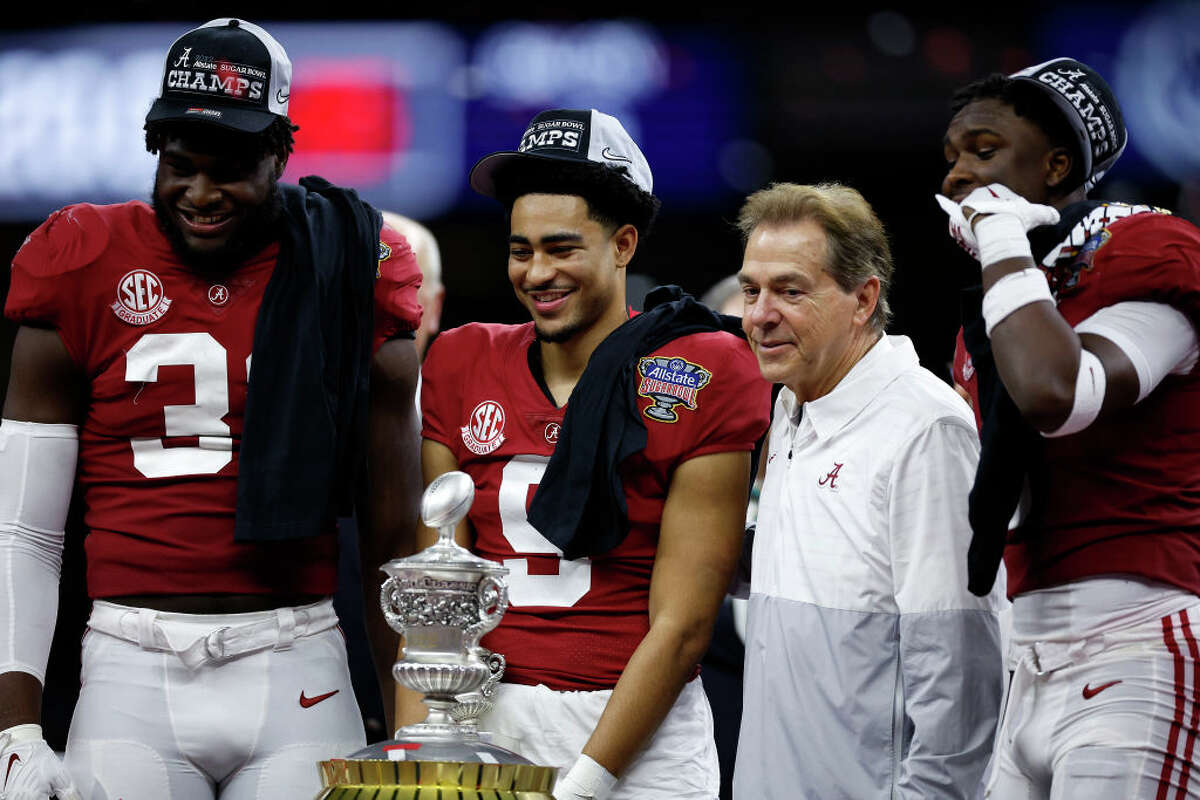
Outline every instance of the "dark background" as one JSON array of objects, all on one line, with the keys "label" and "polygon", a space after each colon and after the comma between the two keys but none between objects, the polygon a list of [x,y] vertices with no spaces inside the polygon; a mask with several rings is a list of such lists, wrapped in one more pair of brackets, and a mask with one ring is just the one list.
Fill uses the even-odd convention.
[{"label": "dark background", "polygon": [[[578,23],[594,19],[638,19],[674,41],[718,41],[728,57],[722,80],[734,82],[734,103],[717,122],[737,125],[752,148],[743,156],[753,162],[750,177],[695,198],[665,204],[655,232],[641,247],[632,267],[661,283],[673,282],[698,295],[740,265],[740,245],[731,224],[746,193],[776,179],[803,183],[836,180],[861,190],[890,231],[897,270],[892,300],[895,317],[891,332],[912,335],[924,364],[946,378],[957,323],[956,294],[976,269],[948,240],[943,215],[932,199],[945,170],[941,145],[952,89],[992,71],[1009,72],[1062,54],[1081,58],[1110,78],[1128,30],[1150,13],[1165,13],[1175,6],[1007,3],[905,8],[900,25],[887,5],[851,2],[824,5],[821,14],[787,15],[766,12],[766,3],[688,4],[686,17],[672,7],[617,2],[594,6],[538,2],[514,4],[462,3],[423,7],[372,1],[338,5],[337,20],[433,19],[453,26],[469,41],[492,24],[513,18],[544,22]],[[513,322],[524,317],[505,278],[505,224],[497,205],[463,194],[453,209],[423,221],[439,239],[447,294],[442,328],[475,320]],[[1194,221],[1200,208],[1200,171],[1161,156],[1152,119],[1130,116],[1132,148],[1092,196],[1173,207]],[[231,9],[211,4],[139,2],[95,5],[73,17],[28,5],[6,11],[3,33],[51,30],[62,25],[122,22],[180,22],[190,26],[218,16],[234,15],[255,21],[332,19],[330,9],[285,14],[278,3],[244,2]],[[60,627],[47,690],[47,734],[61,748],[78,675],[78,634],[86,611],[78,547],[68,549]],[[1180,51],[1163,77],[1175,93],[1174,114],[1200,121],[1200,53]],[[7,262],[45,213],[40,210],[17,222],[0,223],[0,258]],[[494,112],[497,148],[514,147],[531,113],[503,113]],[[678,111],[678,136],[707,121],[704,102]],[[0,329],[0,380],[6,384],[13,328],[7,321]],[[694,171],[717,170],[717,163],[689,164]],[[464,153],[467,166],[487,150]],[[0,269],[0,291],[6,290],[7,271]]]},{"label": "dark background", "polygon": [[[809,183],[833,179],[856,187],[869,199],[891,234],[896,265],[892,332],[912,335],[925,364],[941,374],[951,354],[957,289],[973,269],[947,239],[943,217],[933,200],[945,170],[941,149],[951,91],[969,80],[997,70],[1010,71],[1057,55],[1074,54],[1109,76],[1124,33],[1147,12],[1147,6],[1005,3],[1002,9],[921,7],[904,15],[907,50],[901,54],[883,50],[869,28],[885,4],[838,2],[838,13],[796,16],[765,13],[765,4],[689,5],[687,17],[654,4],[606,3],[603,19],[637,18],[673,41],[718,40],[726,49],[722,80],[734,82],[735,108],[722,108],[716,122],[737,125],[755,148],[747,157],[758,160],[737,188],[727,183],[696,198],[666,202],[654,234],[642,244],[632,269],[698,294],[740,265],[740,245],[731,225],[745,194],[773,179]],[[473,320],[519,321],[522,314],[505,279],[504,221],[497,205],[464,191],[453,209],[423,220],[440,242],[447,295],[442,328]],[[330,18],[326,13],[282,15],[278,4],[244,2],[233,10],[198,4],[163,5],[139,2],[97,6],[66,21],[23,6],[8,20],[9,30],[45,31],[70,23],[173,21],[192,24],[225,12],[260,21]],[[1185,176],[1143,156],[1145,124],[1131,117],[1132,146],[1093,196],[1159,204],[1193,216],[1198,205],[1185,199]],[[493,24],[512,18],[565,23],[588,21],[600,9],[536,2],[513,7],[481,3],[438,5],[436,19],[453,26],[469,41]],[[474,108],[470,113],[493,126],[496,147],[514,147],[531,113]],[[25,236],[45,215],[39,212],[20,222],[0,224],[0,259],[9,260]],[[338,7],[339,20],[396,19],[396,5],[371,1]],[[1200,90],[1200,54],[1185,54],[1184,72],[1191,74],[1189,107],[1179,111],[1194,114]],[[680,107],[674,135],[709,122],[702,106]],[[7,375],[7,342],[0,341],[0,380]],[[716,163],[694,163],[693,171],[717,171]],[[467,166],[487,150],[463,154]],[[669,187],[657,171],[659,193]],[[303,129],[298,136],[298,153],[304,149]]]}]

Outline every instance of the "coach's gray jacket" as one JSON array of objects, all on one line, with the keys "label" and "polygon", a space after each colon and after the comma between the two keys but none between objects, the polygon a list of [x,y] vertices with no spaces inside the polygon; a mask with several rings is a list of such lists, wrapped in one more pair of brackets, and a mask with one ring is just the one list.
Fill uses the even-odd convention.
[{"label": "coach's gray jacket", "polygon": [[775,406],[754,546],[744,680],[744,704],[734,781],[734,800],[905,800],[976,797],[990,753],[1001,702],[1003,668],[997,621],[1002,579],[988,598],[976,598],[966,589],[967,497],[978,456],[978,442],[970,409],[950,388],[920,366],[911,344],[905,337],[883,337],[831,393],[798,409],[794,395],[784,388]]}]

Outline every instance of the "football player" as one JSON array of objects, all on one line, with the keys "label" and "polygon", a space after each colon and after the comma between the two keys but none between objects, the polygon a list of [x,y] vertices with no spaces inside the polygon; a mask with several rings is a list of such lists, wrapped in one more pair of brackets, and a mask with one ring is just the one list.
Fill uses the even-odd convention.
[{"label": "football player", "polygon": [[[427,483],[449,470],[464,470],[475,480],[477,499],[457,535],[474,551],[509,567],[510,606],[499,626],[482,644],[508,659],[493,711],[480,719],[480,728],[495,732],[536,763],[561,768],[555,798],[714,798],[719,787],[711,714],[696,672],[741,546],[752,446],[766,429],[769,391],[744,340],[723,329],[720,318],[690,298],[663,292],[630,320],[624,274],[657,211],[649,164],[617,119],[594,110],[549,110],[534,116],[517,152],[494,153],[475,164],[470,185],[504,204],[510,221],[508,276],[531,321],[521,325],[472,324],[444,332],[434,341],[423,367],[423,474]],[[402,717],[415,722],[425,713],[408,695]]]},{"label": "football player", "polygon": [[[19,324],[0,435],[0,791],[7,800],[146,798],[189,800],[312,797],[320,788],[314,761],[348,753],[365,742],[332,603],[337,561],[335,518],[353,496],[373,511],[362,559],[371,571],[411,538],[419,489],[414,391],[418,363],[411,336],[419,321],[419,273],[409,247],[354,193],[315,179],[279,184],[297,130],[287,116],[291,65],[281,45],[256,24],[219,18],[185,34],[168,51],[161,93],[146,118],[146,147],[158,155],[152,204],[71,205],[55,213],[29,237],[14,259],[5,315]],[[82,687],[62,765],[42,738],[38,722],[43,679],[55,617],[66,511],[77,470],[84,501],[88,592],[95,601],[83,645]],[[388,668],[396,644],[374,602],[376,618],[369,622],[380,668]],[[366,498],[363,462],[369,428],[372,494]]]},{"label": "football player", "polygon": [[1200,594],[1200,401],[1196,325],[1200,318],[1200,230],[1162,209],[1086,198],[1124,149],[1128,138],[1117,99],[1099,73],[1072,58],[1058,58],[1008,76],[992,75],[957,92],[944,146],[949,166],[938,201],[950,216],[950,231],[982,267],[981,284],[964,308],[964,328],[955,367],[956,379],[972,393],[982,424],[982,455],[971,499],[970,586],[978,594],[990,589],[1003,553],[1013,605],[1012,687],[999,734],[990,796],[1000,798],[1200,798],[1192,771],[1196,750],[1200,663],[1197,641]]}]

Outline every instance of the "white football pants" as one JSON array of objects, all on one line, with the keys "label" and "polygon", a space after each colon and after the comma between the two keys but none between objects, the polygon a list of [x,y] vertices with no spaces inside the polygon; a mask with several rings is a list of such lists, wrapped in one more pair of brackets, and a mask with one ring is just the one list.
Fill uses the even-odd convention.
[{"label": "white football pants", "polygon": [[993,771],[985,796],[991,800],[1176,800],[1200,799],[1200,746],[1200,606],[1193,606],[1157,621],[1071,643],[1039,643],[1017,648],[1020,656],[996,742]]},{"label": "white football pants", "polygon": [[330,599],[310,605],[255,613],[212,616],[166,613],[96,601],[83,642],[81,692],[71,726],[65,762],[85,800],[293,800],[313,798],[321,788],[317,761],[347,755],[365,746],[365,736],[348,669],[344,643]]},{"label": "white football pants", "polygon": [[[614,787],[609,800],[716,800],[719,790],[719,768],[714,738],[712,713],[699,677],[686,684],[666,718]],[[569,770],[590,737],[609,699],[612,690],[588,691],[554,691],[542,685],[533,686],[501,683],[495,696],[496,706],[479,720],[479,730],[496,734],[495,743],[509,748],[541,766],[558,767],[560,779]]]}]

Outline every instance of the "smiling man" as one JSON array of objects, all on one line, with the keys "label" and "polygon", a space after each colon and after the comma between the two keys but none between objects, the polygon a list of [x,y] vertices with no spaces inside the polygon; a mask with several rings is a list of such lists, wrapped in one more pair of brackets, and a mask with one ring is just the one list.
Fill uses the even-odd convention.
[{"label": "smiling man", "polygon": [[976,287],[967,294],[954,375],[972,394],[982,425],[982,453],[971,501],[970,586],[976,592],[989,590],[1003,557],[1013,604],[1012,689],[997,746],[992,798],[1200,798],[1195,772],[1200,601],[1200,373],[1196,372],[1200,317],[1200,230],[1155,206],[1088,200],[1087,195],[1118,159],[1128,140],[1119,103],[1102,76],[1074,58],[1058,58],[1007,76],[996,74],[971,83],[955,94],[944,146],[948,165],[939,202],[950,216],[950,233],[970,252]]},{"label": "smiling man", "polygon": [[[532,321],[522,325],[471,324],[439,335],[423,366],[423,469],[426,482],[456,468],[473,476],[477,499],[457,534],[462,543],[509,568],[510,605],[499,626],[482,644],[508,658],[494,710],[480,719],[480,728],[508,737],[516,751],[540,764],[562,768],[554,796],[560,800],[716,798],[719,784],[711,714],[697,672],[742,541],[752,448],[767,424],[768,392],[742,339],[723,329],[723,320],[687,296],[659,303],[631,321],[625,297],[625,273],[657,211],[648,163],[617,119],[594,110],[550,110],[535,116],[518,151],[492,154],[475,165],[470,182],[477,191],[500,200],[509,212],[508,278]],[[423,709],[409,696],[407,721],[423,718]]]},{"label": "smiling man", "polygon": [[[19,324],[0,434],[0,757],[5,768],[0,796],[19,800],[129,798],[260,800],[315,796],[319,788],[315,761],[356,750],[365,737],[331,601],[337,577],[336,517],[354,497],[374,512],[362,559],[371,570],[410,543],[420,487],[414,391],[418,362],[411,335],[419,320],[419,273],[404,239],[381,227],[379,214],[354,194],[317,179],[279,185],[297,130],[287,117],[291,65],[280,44],[258,25],[221,18],[183,35],[169,50],[160,95],[146,118],[146,146],[159,155],[151,204],[72,205],[55,213],[29,237],[14,259],[5,315]],[[77,472],[85,507],[87,587],[94,603],[83,647],[83,684],[66,749],[66,770],[43,740],[38,724],[42,686],[55,619],[65,519]],[[385,675],[396,644],[374,602],[373,644]],[[369,448],[374,495],[358,496]]]},{"label": "smiling man", "polygon": [[765,379],[783,384],[774,410],[754,543],[746,643],[743,714],[734,779],[735,800],[847,797],[862,800],[975,797],[988,758],[1000,704],[1002,672],[997,621],[998,595],[978,599],[966,591],[967,497],[979,449],[969,410],[953,390],[922,367],[908,338],[884,335],[893,267],[884,228],[859,192],[843,186],[778,184],[749,197],[738,218],[746,245],[739,277],[744,295],[743,326]]}]

